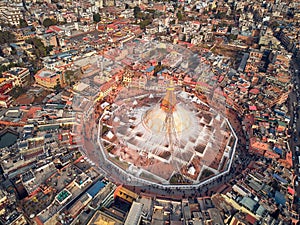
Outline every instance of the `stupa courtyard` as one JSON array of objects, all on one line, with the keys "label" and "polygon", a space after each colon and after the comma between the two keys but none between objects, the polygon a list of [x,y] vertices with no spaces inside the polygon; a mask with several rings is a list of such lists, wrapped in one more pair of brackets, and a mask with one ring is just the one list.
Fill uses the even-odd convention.
[{"label": "stupa courtyard", "polygon": [[99,170],[116,183],[133,186],[154,186],[158,188],[189,189],[202,187],[229,174],[235,158],[236,147],[238,139],[225,114],[226,104],[222,93],[207,62],[203,61],[201,57],[177,45],[166,44],[136,40],[120,48],[112,49],[103,55],[91,60],[89,68],[97,68],[94,73],[89,72],[88,67],[85,78],[78,84],[78,94],[74,96],[72,106],[78,113],[78,125],[74,126],[74,134],[83,140],[83,153]]},{"label": "stupa courtyard", "polygon": [[[169,84],[166,88],[166,92],[161,92],[147,91],[131,98],[117,100],[112,108],[106,112],[101,121],[101,127],[99,135],[102,146],[101,150],[103,155],[105,155],[105,159],[130,175],[147,182],[151,182],[166,185],[180,185],[188,184],[197,185],[220,174],[228,172],[235,150],[236,137],[228,122],[221,113],[216,111],[196,97],[188,93],[181,90],[177,90],[173,84]],[[130,90],[123,89],[125,92]]]}]

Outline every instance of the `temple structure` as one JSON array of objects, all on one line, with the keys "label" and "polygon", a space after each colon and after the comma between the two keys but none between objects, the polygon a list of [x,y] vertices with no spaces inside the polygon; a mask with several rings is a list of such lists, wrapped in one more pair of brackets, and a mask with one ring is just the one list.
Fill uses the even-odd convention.
[{"label": "temple structure", "polygon": [[[103,146],[101,150],[107,161],[121,168],[136,179],[145,180],[165,185],[178,184],[198,184],[203,181],[208,177],[216,175],[228,169],[229,163],[231,159],[236,141],[236,137],[232,132],[226,119],[220,113],[213,110],[207,105],[189,94],[180,90],[176,90],[176,87],[171,80],[166,88],[166,93],[156,92],[146,92],[131,98],[116,101],[116,105],[114,110],[104,117],[102,131],[99,135]],[[123,96],[128,96],[125,92]]]}]

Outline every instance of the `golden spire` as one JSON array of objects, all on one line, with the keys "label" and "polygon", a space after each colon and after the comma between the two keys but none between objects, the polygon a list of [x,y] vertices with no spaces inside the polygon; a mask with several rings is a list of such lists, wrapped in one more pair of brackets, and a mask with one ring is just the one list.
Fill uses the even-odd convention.
[{"label": "golden spire", "polygon": [[167,90],[166,94],[162,101],[160,105],[161,109],[168,113],[172,113],[175,109],[176,103],[176,97],[174,91],[175,89],[173,81],[174,80],[170,80],[170,82],[166,90]]}]

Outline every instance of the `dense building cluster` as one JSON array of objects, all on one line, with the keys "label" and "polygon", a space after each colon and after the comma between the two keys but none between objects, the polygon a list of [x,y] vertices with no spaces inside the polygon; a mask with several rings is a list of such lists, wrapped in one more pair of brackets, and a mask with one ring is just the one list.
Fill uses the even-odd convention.
[{"label": "dense building cluster", "polygon": [[[300,53],[299,49],[300,5],[299,1],[275,0],[259,0],[247,1],[233,0],[176,1],[64,0],[0,0],[0,126],[0,224],[130,224],[299,224],[300,193],[299,182],[300,140],[299,111],[300,107],[299,76]],[[197,120],[205,131],[185,132],[189,139],[180,147],[185,150],[195,144],[189,156],[183,154],[175,160],[186,165],[177,168],[177,174],[167,170],[169,155],[165,152],[144,151],[140,145],[144,142],[151,143],[150,149],[159,139],[149,142],[145,133],[158,129],[149,116],[141,113],[143,117],[141,129],[135,123],[136,119],[132,114],[136,108],[149,107],[154,101],[166,114],[175,112],[175,101],[163,95],[171,82],[176,88],[176,98],[186,98],[185,104],[195,117],[184,117],[174,123],[178,126],[185,120]],[[156,177],[159,173],[147,174],[147,184],[139,183],[137,178],[145,178],[145,171],[161,170],[169,173],[162,179]],[[207,150],[217,145],[223,150],[217,154],[204,156]],[[168,141],[159,149],[168,149],[173,142]],[[110,163],[105,163],[105,155],[111,156]],[[198,186],[189,185],[196,181],[204,182]],[[159,162],[158,167],[150,169],[154,162]],[[135,138],[130,139],[130,131],[134,131]],[[209,167],[205,164],[211,155]],[[197,133],[197,137],[193,137],[190,133]],[[203,138],[205,145],[199,145]],[[176,127],[175,132],[183,130]],[[223,129],[216,129],[215,124]]]}]

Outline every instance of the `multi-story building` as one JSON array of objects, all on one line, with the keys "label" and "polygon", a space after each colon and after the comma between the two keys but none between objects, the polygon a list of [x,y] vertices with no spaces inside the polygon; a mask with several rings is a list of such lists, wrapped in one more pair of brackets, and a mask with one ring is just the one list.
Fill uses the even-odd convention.
[{"label": "multi-story building", "polygon": [[18,26],[20,24],[20,20],[22,17],[22,15],[20,9],[14,7],[6,6],[1,6],[0,9],[0,17],[3,22],[8,23],[12,25]]},{"label": "multi-story building", "polygon": [[7,95],[4,95],[0,94],[0,107],[3,107],[8,108],[12,102],[13,101],[11,96]]},{"label": "multi-story building", "polygon": [[23,87],[29,84],[30,77],[30,73],[28,68],[16,67],[14,67],[10,69],[10,70],[3,73],[3,76],[12,80],[13,80],[15,86],[18,86]]},{"label": "multi-story building", "polygon": [[48,70],[43,69],[39,71],[34,75],[36,83],[44,87],[49,88],[54,88],[58,85],[62,85],[62,76],[60,73]]},{"label": "multi-story building", "polygon": [[24,215],[22,214],[21,214],[17,216],[16,219],[11,222],[11,225],[24,225],[28,224],[26,220]]},{"label": "multi-story building", "polygon": [[292,53],[296,52],[296,46],[294,40],[295,39],[292,34],[293,33],[286,30],[282,30],[276,34],[276,37],[280,40],[282,44],[289,52],[294,52]]},{"label": "multi-story building", "polygon": [[0,78],[0,94],[3,94],[1,95],[9,93],[12,90],[13,86],[13,81],[10,79],[4,78]]},{"label": "multi-story building", "polygon": [[4,191],[0,190],[0,206],[4,206],[2,207],[0,207],[0,215],[3,215],[5,212],[5,202],[6,204],[8,200],[7,199],[6,193]]},{"label": "multi-story building", "polygon": [[123,80],[124,84],[128,85],[129,84],[132,82],[132,77],[133,79],[134,75],[129,69],[126,69],[123,75]]}]

